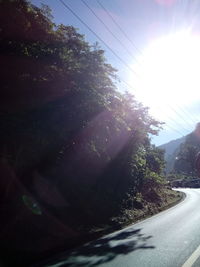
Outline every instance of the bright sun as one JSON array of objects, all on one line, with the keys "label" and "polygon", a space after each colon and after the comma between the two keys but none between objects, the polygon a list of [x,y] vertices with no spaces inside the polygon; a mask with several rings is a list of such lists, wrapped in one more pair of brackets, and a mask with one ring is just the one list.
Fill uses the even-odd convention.
[{"label": "bright sun", "polygon": [[[141,63],[133,66],[139,76],[130,77],[129,83],[133,84],[136,89],[135,93],[138,99],[151,108],[153,115],[158,115],[160,106],[165,110],[165,114],[170,113],[169,106],[180,106],[184,107],[193,103],[200,99],[200,37],[190,35],[189,33],[184,31],[163,37],[154,41],[144,50],[142,55],[137,60]],[[165,118],[159,114],[158,118],[165,119]]]}]

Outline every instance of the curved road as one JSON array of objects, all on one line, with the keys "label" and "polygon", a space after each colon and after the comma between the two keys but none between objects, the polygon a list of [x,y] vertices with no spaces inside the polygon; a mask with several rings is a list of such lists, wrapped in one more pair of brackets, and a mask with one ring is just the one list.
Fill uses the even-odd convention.
[{"label": "curved road", "polygon": [[47,266],[62,266],[81,267],[85,266],[90,267],[96,266],[117,267],[187,267],[191,266],[196,267],[200,267],[200,189],[177,189],[186,193],[186,198],[177,205],[154,216],[124,229],[108,235],[102,238],[81,247],[65,255],[54,263],[44,265]]}]

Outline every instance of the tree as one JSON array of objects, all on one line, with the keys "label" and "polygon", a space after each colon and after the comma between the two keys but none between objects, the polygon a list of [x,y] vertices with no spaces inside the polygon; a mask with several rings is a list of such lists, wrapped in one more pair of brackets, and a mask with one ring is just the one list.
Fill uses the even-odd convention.
[{"label": "tree", "polygon": [[190,176],[193,175],[197,175],[197,172],[195,164],[196,160],[197,153],[200,151],[200,124],[198,123],[194,131],[186,137],[185,143],[182,144],[180,148],[180,151],[177,156],[174,165],[174,171],[178,173],[184,173]]},{"label": "tree", "polygon": [[[15,181],[10,199],[12,221],[20,209],[21,222],[30,226],[29,236],[25,233],[23,227],[17,223],[13,229],[3,237],[8,246],[14,236],[33,250],[32,243],[37,247],[44,247],[50,250],[54,245],[55,237],[48,243],[50,233],[45,235],[47,230],[44,226],[41,231],[34,234],[38,225],[48,224],[51,234],[55,234],[55,228],[60,232],[64,224],[65,234],[56,236],[56,244],[70,238],[74,237],[74,232],[82,231],[100,223],[107,223],[112,216],[118,214],[128,194],[134,195],[141,191],[143,185],[149,173],[160,175],[163,165],[162,152],[150,145],[149,134],[156,134],[161,125],[148,114],[148,110],[135,100],[134,96],[128,93],[123,94],[118,91],[115,85],[116,71],[105,59],[104,52],[97,44],[91,45],[86,42],[81,34],[72,26],[58,25],[52,22],[50,11],[47,7],[38,8],[24,0],[0,1],[0,35],[1,45],[0,58],[4,66],[0,73],[0,79],[2,84],[0,97],[1,111],[0,117],[2,130],[0,134],[0,150],[2,161],[7,163],[0,167],[9,170],[14,176],[10,175]],[[32,211],[34,205],[41,208],[40,217],[37,221]],[[10,185],[8,180],[4,184],[5,191],[9,191]],[[38,246],[39,235],[44,236],[42,245]],[[3,201],[3,210],[6,210],[6,201]]]}]

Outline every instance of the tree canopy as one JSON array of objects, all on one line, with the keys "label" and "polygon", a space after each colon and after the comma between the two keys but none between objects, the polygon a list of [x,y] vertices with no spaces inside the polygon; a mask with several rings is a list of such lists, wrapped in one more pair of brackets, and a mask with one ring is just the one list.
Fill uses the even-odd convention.
[{"label": "tree canopy", "polygon": [[[8,192],[2,195],[2,206],[5,211],[8,200],[14,211],[4,215],[9,220],[22,213],[24,222],[34,221],[30,225],[30,232],[31,238],[26,235],[21,226],[16,223],[13,232],[5,232],[4,241],[9,243],[14,233],[23,240],[22,244],[23,250],[31,246],[31,241],[36,248],[42,231],[46,231],[44,226],[51,219],[49,229],[56,228],[56,233],[47,249],[60,242],[61,237],[60,232],[65,233],[71,238],[76,230],[82,227],[104,223],[121,211],[126,200],[140,192],[148,179],[160,183],[164,160],[162,151],[151,145],[150,134],[156,134],[162,125],[150,116],[146,107],[136,101],[133,95],[129,93],[121,93],[116,87],[117,72],[105,59],[104,52],[98,44],[91,45],[85,41],[83,36],[73,26],[57,25],[53,22],[50,10],[47,6],[39,8],[24,0],[0,1],[0,37],[1,43],[0,58],[3,67],[0,72],[1,87],[0,104],[1,129],[0,136],[1,169],[7,178],[2,178],[2,192]],[[40,233],[35,233],[34,226],[38,223],[42,225]],[[47,245],[44,237],[43,246]],[[64,223],[65,228],[57,221]],[[39,220],[34,219],[38,215]]]},{"label": "tree canopy", "polygon": [[174,164],[174,170],[176,173],[180,173],[185,174],[189,176],[197,176],[197,170],[195,165],[197,153],[200,151],[200,124],[198,123],[195,130],[187,136],[185,142],[180,146],[180,150],[177,156],[176,160]]}]

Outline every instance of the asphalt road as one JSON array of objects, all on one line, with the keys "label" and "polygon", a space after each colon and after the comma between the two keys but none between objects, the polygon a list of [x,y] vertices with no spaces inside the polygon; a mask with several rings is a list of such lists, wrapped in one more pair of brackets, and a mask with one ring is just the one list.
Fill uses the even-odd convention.
[{"label": "asphalt road", "polygon": [[96,266],[121,267],[180,267],[182,266],[187,267],[191,266],[196,267],[200,267],[200,193],[200,189],[179,189],[186,193],[186,198],[177,205],[152,217],[119,231],[111,234],[81,247],[65,255],[54,263],[49,264],[44,266],[59,266],[81,267],[85,266],[90,267]]}]

